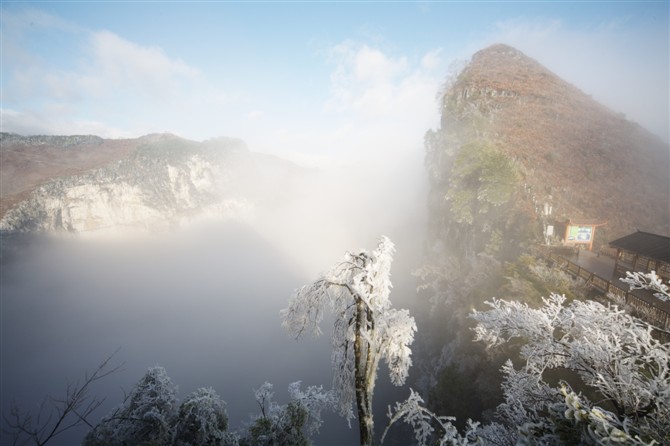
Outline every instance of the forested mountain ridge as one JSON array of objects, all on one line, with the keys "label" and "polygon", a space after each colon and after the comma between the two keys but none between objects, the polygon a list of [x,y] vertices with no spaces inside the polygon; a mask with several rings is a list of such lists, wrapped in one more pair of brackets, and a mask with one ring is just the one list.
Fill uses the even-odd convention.
[{"label": "forested mountain ridge", "polygon": [[538,219],[545,202],[553,207],[553,219],[597,219],[608,223],[600,232],[595,243],[603,243],[639,228],[652,232],[669,233],[670,149],[659,138],[617,113],[600,104],[541,65],[514,48],[498,44],[479,51],[446,90],[441,100],[442,109],[441,128],[426,135],[426,159],[431,185],[431,208],[434,237],[446,243],[457,234],[464,254],[507,252],[513,256],[524,243],[537,240],[541,229]]},{"label": "forested mountain ridge", "polygon": [[250,152],[242,140],[221,138],[200,142],[191,141],[169,134],[148,135],[137,139],[109,140],[93,136],[22,136],[4,133],[2,137],[2,173],[3,181],[1,229],[8,232],[45,232],[64,231],[73,233],[126,230],[165,230],[186,221],[207,217],[244,217],[260,202],[274,202],[280,189],[285,191],[290,177],[303,170],[289,162],[270,156]]}]

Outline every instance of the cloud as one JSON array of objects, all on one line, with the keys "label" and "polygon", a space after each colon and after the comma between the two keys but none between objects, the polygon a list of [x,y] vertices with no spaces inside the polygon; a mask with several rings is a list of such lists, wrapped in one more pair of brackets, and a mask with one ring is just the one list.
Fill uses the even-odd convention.
[{"label": "cloud", "polygon": [[328,93],[319,103],[321,108],[304,108],[295,114],[290,110],[280,110],[284,114],[262,121],[268,125],[263,131],[252,132],[247,127],[238,129],[247,132],[244,137],[253,150],[274,153],[305,166],[330,168],[357,165],[378,168],[384,163],[391,163],[410,152],[423,160],[423,140],[425,132],[439,124],[439,109],[435,99],[436,93],[443,82],[447,64],[440,49],[430,49],[419,55],[405,54],[386,50],[367,41],[346,40],[321,52],[324,64],[331,69],[327,79]]},{"label": "cloud", "polygon": [[244,115],[245,118],[252,120],[256,120],[264,117],[265,113],[261,110],[251,110]]},{"label": "cloud", "polygon": [[0,109],[0,115],[2,123],[2,131],[7,131],[24,135],[46,134],[51,135],[94,135],[106,138],[121,138],[134,136],[126,130],[111,126],[107,123],[92,120],[72,119],[65,113],[58,113],[58,107],[49,107],[40,112],[30,111],[18,111],[6,108]]},{"label": "cloud", "polygon": [[387,56],[378,49],[373,49],[364,44],[361,48],[353,52],[355,74],[357,79],[363,81],[368,81],[389,80],[403,73],[407,67],[407,61],[406,57],[391,58]]},{"label": "cloud", "polygon": [[[54,83],[58,83],[56,78],[62,75],[57,69],[48,67],[45,57],[39,52],[29,50],[36,42],[47,41],[55,41],[54,36],[61,35],[80,36],[83,30],[79,27],[64,20],[40,10],[30,8],[17,11],[9,9],[2,8],[0,16],[0,22],[2,26],[2,36],[0,40],[2,47],[3,97],[3,102],[29,103],[33,101],[34,97],[48,91]],[[55,89],[56,97],[63,97],[64,91]]]},{"label": "cloud", "polygon": [[365,44],[347,41],[334,47],[331,52],[330,61],[335,67],[330,77],[331,95],[326,105],[327,109],[345,112],[353,112],[369,118],[406,118],[410,121],[414,121],[417,113],[423,119],[435,114],[434,97],[443,76],[442,68],[444,64],[440,57],[440,50],[429,51],[416,61],[404,55],[391,55],[377,48],[373,48]]},{"label": "cloud", "polygon": [[[37,11],[8,18],[3,17],[3,23],[11,24],[12,33],[3,36],[3,72],[5,79],[3,121],[3,130],[26,134],[45,133],[73,134],[78,133],[92,133],[107,137],[130,137],[158,131],[180,131],[188,120],[198,123],[193,111],[205,108],[216,112],[225,100],[225,94],[203,81],[200,71],[181,60],[167,55],[161,47],[137,44],[106,30],[93,32],[72,26],[57,18]],[[73,45],[68,47],[68,58],[54,56],[41,44],[42,51],[29,50],[31,41],[45,42],[44,28],[56,34],[58,41],[71,39]],[[21,111],[18,115],[7,110]]]},{"label": "cloud", "polygon": [[160,47],[152,46],[142,46],[124,39],[109,31],[95,32],[91,37],[90,45],[92,60],[89,74],[81,77],[86,80],[88,86],[98,90],[90,92],[100,94],[111,89],[133,89],[135,94],[144,95],[150,95],[153,100],[175,92],[183,81],[189,82],[195,80],[199,74],[198,70],[189,66],[181,60],[168,58]]},{"label": "cloud", "polygon": [[430,50],[419,56],[388,51],[369,42],[346,40],[324,51],[324,62],[330,69],[328,93],[318,110],[308,109],[290,121],[267,123],[278,127],[244,137],[253,149],[275,153],[306,166],[325,167],[377,164],[378,169],[383,162],[389,162],[410,152],[423,159],[423,139],[425,132],[439,124],[439,110],[434,97],[443,81],[446,64],[439,49]]},{"label": "cloud", "polygon": [[403,56],[394,57],[384,54],[381,50],[351,41],[345,41],[332,48],[330,55],[330,61],[336,66],[330,77],[331,83],[331,97],[327,105],[329,108],[338,109],[343,111],[353,109],[369,115],[380,115],[387,114],[393,108],[394,98],[398,98],[398,87],[404,77],[410,75],[407,58]]},{"label": "cloud", "polygon": [[2,14],[0,18],[3,28],[3,34],[15,37],[22,35],[27,32],[33,32],[37,29],[48,30],[55,30],[69,32],[82,32],[83,28],[54,15],[50,14],[45,11],[33,8],[28,8],[20,10],[11,10],[6,8],[2,8]]},{"label": "cloud", "polygon": [[87,54],[82,55],[83,62],[80,66],[66,71],[47,66],[23,66],[15,71],[15,79],[24,92],[39,92],[48,100],[77,102],[86,99],[112,98],[120,96],[138,99],[146,98],[156,101],[163,101],[179,92],[184,83],[196,81],[199,73],[197,69],[190,67],[181,60],[168,58],[160,47],[144,47],[124,39],[109,31],[102,31],[88,34]]},{"label": "cloud", "polygon": [[427,52],[421,59],[421,67],[426,70],[433,70],[439,67],[442,62],[442,56],[441,58],[442,49],[437,49]]}]

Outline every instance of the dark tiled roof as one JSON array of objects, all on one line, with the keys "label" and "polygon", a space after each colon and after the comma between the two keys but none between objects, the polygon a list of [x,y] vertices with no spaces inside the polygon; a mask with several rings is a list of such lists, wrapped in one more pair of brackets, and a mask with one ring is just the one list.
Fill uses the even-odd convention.
[{"label": "dark tiled roof", "polygon": [[670,237],[639,231],[610,242],[610,246],[634,252],[647,257],[667,262],[670,262]]}]

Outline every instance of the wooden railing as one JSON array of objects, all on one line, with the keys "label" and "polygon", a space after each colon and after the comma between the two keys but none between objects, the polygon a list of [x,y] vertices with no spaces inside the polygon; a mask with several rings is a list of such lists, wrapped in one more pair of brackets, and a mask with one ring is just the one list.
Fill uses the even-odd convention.
[{"label": "wooden railing", "polygon": [[602,292],[605,296],[614,295],[621,302],[625,302],[626,306],[631,308],[642,318],[646,320],[650,323],[666,331],[670,331],[670,314],[663,309],[655,305],[652,297],[652,303],[631,293],[625,285],[616,283],[603,278],[558,254],[545,251],[543,254],[552,262],[560,268],[567,271],[574,276],[582,278],[592,287]]}]

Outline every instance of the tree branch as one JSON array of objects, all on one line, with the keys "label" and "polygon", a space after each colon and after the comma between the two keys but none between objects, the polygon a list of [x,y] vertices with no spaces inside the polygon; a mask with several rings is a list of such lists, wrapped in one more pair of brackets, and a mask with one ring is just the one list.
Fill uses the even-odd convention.
[{"label": "tree branch", "polygon": [[[64,398],[60,399],[48,397],[43,401],[37,413],[37,418],[33,425],[33,416],[30,411],[22,411],[16,402],[12,402],[10,416],[2,415],[8,428],[2,430],[13,437],[13,445],[23,445],[32,443],[38,446],[43,446],[64,432],[81,424],[92,425],[87,419],[105,400],[94,397],[90,400],[89,389],[93,383],[123,369],[123,363],[112,367],[110,363],[113,357],[119,351],[117,350],[101,362],[92,374],[86,373],[81,385],[77,382],[67,384]],[[47,420],[42,420],[46,410],[48,410]]]}]

